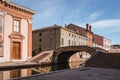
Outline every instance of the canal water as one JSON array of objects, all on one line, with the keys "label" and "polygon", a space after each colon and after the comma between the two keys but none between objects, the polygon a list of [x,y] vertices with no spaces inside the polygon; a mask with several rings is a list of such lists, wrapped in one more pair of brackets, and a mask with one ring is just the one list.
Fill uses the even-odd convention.
[{"label": "canal water", "polygon": [[22,77],[29,76],[37,74],[42,74],[51,72],[59,70],[67,69],[71,69],[80,67],[81,62],[73,62],[69,63],[66,63],[62,64],[64,63],[56,65],[42,66],[29,68],[19,69],[15,69],[3,71],[0,71],[0,80],[5,80],[13,78]]}]

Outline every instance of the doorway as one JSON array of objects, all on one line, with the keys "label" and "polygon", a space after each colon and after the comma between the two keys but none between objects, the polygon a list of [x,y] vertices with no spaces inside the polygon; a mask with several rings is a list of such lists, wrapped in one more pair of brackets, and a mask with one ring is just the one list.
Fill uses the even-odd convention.
[{"label": "doorway", "polygon": [[21,49],[20,42],[13,42],[13,48],[12,59],[20,59],[21,57],[20,52],[21,51],[20,47]]}]

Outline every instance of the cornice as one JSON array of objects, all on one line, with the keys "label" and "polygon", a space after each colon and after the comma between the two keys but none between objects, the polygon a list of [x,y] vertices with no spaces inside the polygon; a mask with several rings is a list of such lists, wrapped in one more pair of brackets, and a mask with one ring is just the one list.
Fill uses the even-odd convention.
[{"label": "cornice", "polygon": [[0,0],[0,3],[4,4],[4,6],[8,7],[19,10],[20,11],[25,12],[30,14],[34,14],[36,12],[34,10],[27,8],[18,4],[11,2],[8,0]]}]

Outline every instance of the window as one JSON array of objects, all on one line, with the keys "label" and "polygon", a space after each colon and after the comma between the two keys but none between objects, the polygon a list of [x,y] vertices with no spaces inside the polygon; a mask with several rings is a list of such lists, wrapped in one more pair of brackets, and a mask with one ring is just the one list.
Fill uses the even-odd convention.
[{"label": "window", "polygon": [[39,43],[40,42],[43,40],[39,39]]},{"label": "window", "polygon": [[72,36],[73,38],[73,33]]},{"label": "window", "polygon": [[64,45],[64,38],[62,38],[62,40],[61,44]]},{"label": "window", "polygon": [[70,47],[70,39],[68,43],[69,45]]},{"label": "window", "polygon": [[39,48],[39,52],[41,52],[41,48]]},{"label": "window", "polygon": [[43,35],[41,34],[43,33],[39,33],[39,36]]},{"label": "window", "polygon": [[20,32],[20,21],[18,20],[14,20],[14,32]]},{"label": "window", "polygon": [[70,37],[70,32],[69,35]]}]

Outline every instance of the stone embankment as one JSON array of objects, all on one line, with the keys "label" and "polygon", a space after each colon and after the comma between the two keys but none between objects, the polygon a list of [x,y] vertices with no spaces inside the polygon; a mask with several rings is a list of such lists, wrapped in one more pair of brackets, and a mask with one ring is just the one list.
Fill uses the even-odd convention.
[{"label": "stone embankment", "polygon": [[43,74],[39,75],[40,74],[36,75],[35,75],[27,77],[17,78],[11,80],[119,80],[120,78],[120,70],[114,69],[97,68],[87,67],[82,67],[84,68],[70,69],[58,71],[56,71],[52,73]]},{"label": "stone embankment", "polygon": [[97,54],[97,55],[93,57],[92,57],[88,60],[86,61],[85,66],[86,67],[93,67],[106,68],[111,68],[120,69],[120,53],[106,53],[100,52],[98,53]]}]

